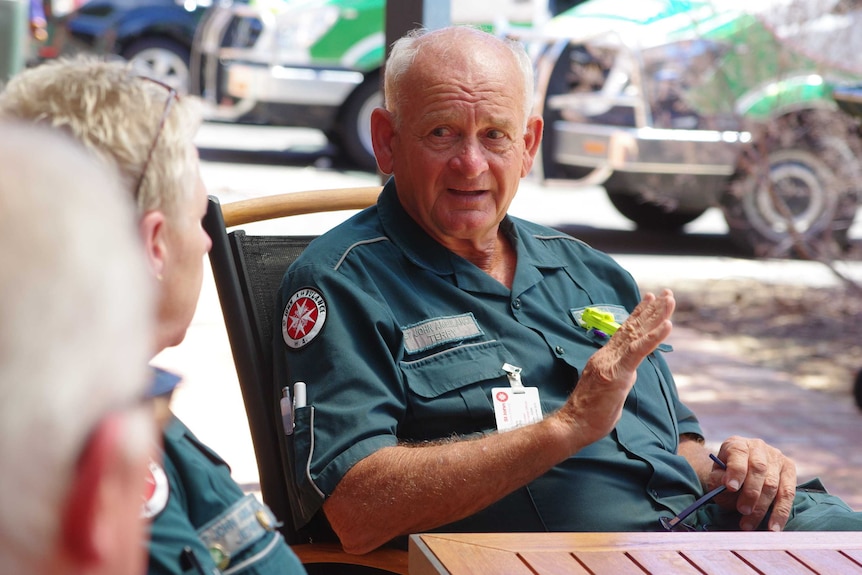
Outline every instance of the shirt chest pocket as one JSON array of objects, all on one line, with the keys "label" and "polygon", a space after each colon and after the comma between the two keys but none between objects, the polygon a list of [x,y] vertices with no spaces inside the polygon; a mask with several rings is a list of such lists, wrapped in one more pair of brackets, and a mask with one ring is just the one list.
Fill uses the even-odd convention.
[{"label": "shirt chest pocket", "polygon": [[399,430],[399,436],[417,440],[427,440],[450,436],[454,434],[468,434],[487,431],[495,428],[494,410],[490,398],[490,389],[495,386],[508,385],[505,373],[502,368],[503,364],[511,360],[510,354],[499,341],[489,341],[462,345],[443,350],[414,361],[402,361],[400,366],[408,392],[409,423]]}]

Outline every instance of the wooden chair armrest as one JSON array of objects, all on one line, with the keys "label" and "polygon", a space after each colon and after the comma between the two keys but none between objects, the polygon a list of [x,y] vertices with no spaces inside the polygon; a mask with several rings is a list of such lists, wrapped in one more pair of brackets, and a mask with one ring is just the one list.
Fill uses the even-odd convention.
[{"label": "wooden chair armrest", "polygon": [[381,186],[327,189],[287,193],[244,200],[222,204],[222,212],[226,227],[241,225],[257,221],[310,213],[357,209],[363,209],[374,204],[381,190]]},{"label": "wooden chair armrest", "polygon": [[295,544],[290,546],[303,564],[326,563],[334,563],[358,565],[386,570],[396,574],[407,575],[408,571],[408,551],[388,548],[381,548],[363,555],[355,555],[346,553],[338,543],[312,543],[310,544]]}]

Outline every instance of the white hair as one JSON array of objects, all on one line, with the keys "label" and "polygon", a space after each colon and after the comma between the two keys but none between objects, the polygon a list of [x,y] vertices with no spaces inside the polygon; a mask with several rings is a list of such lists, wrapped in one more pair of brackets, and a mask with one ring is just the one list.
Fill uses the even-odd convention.
[{"label": "white hair", "polygon": [[[56,543],[61,513],[77,460],[97,424],[109,413],[132,406],[144,395],[151,377],[147,365],[152,343],[153,291],[137,233],[135,210],[116,173],[59,130],[0,121],[0,367],[0,565],[5,573],[30,573],[42,554]],[[150,435],[125,448],[130,457],[154,437],[151,422],[143,421]]]},{"label": "white hair", "polygon": [[[524,107],[525,126],[532,112],[534,85],[533,66],[524,46],[520,41],[506,37],[499,37],[470,26],[460,25],[434,31],[422,27],[410,31],[393,43],[385,66],[384,83],[384,100],[386,109],[393,113],[396,123],[400,122],[400,108],[402,104],[404,76],[409,72],[418,54],[429,44],[443,53],[459,51],[463,49],[461,40],[472,37],[498,43],[509,50],[516,63],[522,77],[522,103]],[[439,33],[447,34],[445,43],[439,40]]]}]

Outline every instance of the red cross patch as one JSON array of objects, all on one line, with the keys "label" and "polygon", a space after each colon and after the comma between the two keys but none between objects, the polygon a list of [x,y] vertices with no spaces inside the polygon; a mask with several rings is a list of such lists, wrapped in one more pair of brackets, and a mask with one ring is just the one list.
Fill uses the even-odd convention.
[{"label": "red cross patch", "polygon": [[166,507],[170,494],[169,483],[165,472],[161,466],[154,461],[150,460],[147,473],[146,484],[141,513],[142,518],[147,519],[151,519],[157,516]]},{"label": "red cross patch", "polygon": [[298,349],[308,344],[321,330],[325,322],[327,310],[326,302],[320,292],[312,288],[302,288],[292,295],[285,307],[282,320],[282,330],[283,338],[287,346],[294,349]]}]

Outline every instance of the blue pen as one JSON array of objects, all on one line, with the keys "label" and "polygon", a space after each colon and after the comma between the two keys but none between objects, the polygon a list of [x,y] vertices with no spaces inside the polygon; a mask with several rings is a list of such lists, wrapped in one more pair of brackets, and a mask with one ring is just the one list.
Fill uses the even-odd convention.
[{"label": "blue pen", "polygon": [[714,454],[710,454],[709,456],[717,465],[723,469],[726,469],[726,464],[722,461],[715,455]]}]

